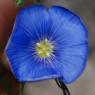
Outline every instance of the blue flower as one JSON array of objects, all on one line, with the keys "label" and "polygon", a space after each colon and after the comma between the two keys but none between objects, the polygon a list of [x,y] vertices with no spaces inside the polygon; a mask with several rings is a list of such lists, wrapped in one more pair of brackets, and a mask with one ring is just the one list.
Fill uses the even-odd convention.
[{"label": "blue flower", "polygon": [[47,9],[45,6],[41,5],[34,5],[34,6],[26,8],[21,9],[20,11],[17,15],[13,30],[13,31],[7,45],[6,50],[6,54],[9,60],[12,71],[18,81],[36,81],[46,79],[56,78],[60,78],[63,82],[68,83],[70,83],[76,80],[82,73],[85,67],[88,54],[88,34],[86,29],[79,17],[75,15],[75,14],[64,8],[59,6],[52,6],[51,8]]}]

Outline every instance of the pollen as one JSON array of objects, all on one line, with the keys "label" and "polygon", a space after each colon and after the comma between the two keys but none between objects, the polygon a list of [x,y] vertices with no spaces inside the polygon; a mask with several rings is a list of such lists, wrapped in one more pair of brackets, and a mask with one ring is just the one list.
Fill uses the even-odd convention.
[{"label": "pollen", "polygon": [[48,39],[45,39],[37,43],[36,44],[36,51],[37,55],[41,58],[46,58],[50,57],[53,51],[54,46],[53,45]]}]

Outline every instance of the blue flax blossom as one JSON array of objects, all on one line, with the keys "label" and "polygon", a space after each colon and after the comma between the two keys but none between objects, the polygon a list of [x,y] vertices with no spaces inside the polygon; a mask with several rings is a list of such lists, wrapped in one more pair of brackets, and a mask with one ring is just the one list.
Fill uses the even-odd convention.
[{"label": "blue flax blossom", "polygon": [[85,27],[78,16],[66,9],[62,7],[58,6],[53,6],[49,8],[44,7],[46,6],[40,5],[35,5],[30,7],[21,9],[19,13],[17,15],[13,30],[13,31],[7,45],[6,50],[6,54],[8,57],[12,71],[18,81],[35,81],[47,79],[56,78],[60,78],[63,82],[68,83],[70,83],[76,80],[82,73],[85,67],[88,53],[88,36],[87,31]]}]

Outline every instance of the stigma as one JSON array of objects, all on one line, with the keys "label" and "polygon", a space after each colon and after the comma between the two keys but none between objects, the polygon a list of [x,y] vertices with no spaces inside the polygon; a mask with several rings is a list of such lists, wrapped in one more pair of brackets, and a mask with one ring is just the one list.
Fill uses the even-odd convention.
[{"label": "stigma", "polygon": [[37,43],[36,44],[36,51],[37,55],[41,58],[47,58],[51,56],[52,55],[54,46],[53,45],[48,39],[45,39]]}]

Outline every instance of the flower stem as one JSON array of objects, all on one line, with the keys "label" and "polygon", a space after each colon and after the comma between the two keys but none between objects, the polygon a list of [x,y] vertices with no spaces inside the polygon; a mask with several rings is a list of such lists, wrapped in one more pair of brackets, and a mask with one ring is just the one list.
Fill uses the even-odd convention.
[{"label": "flower stem", "polygon": [[64,83],[65,82],[60,81],[62,80],[57,79],[55,80],[58,86],[62,89],[63,93],[63,95],[70,95],[69,89],[67,87]]},{"label": "flower stem", "polygon": [[24,1],[25,0],[16,0],[16,3],[18,6],[23,5]]},{"label": "flower stem", "polygon": [[24,86],[25,84],[26,83],[22,82],[21,81],[19,91],[19,95],[23,95],[24,90]]}]

